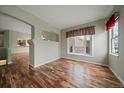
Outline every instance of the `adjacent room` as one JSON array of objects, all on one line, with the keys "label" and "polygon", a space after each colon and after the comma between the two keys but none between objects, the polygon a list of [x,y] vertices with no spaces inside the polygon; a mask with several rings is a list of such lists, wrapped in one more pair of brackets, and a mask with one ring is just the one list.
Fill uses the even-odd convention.
[{"label": "adjacent room", "polygon": [[[0,15],[0,39],[1,37],[0,42],[0,51],[2,51],[0,58],[1,59],[1,63],[0,65],[13,64],[19,64],[17,65],[24,63],[29,64],[29,47],[28,40],[32,39],[31,38],[31,26],[30,26],[19,20],[15,18],[8,15],[6,15],[2,13]],[[19,63],[16,63],[17,62]]]},{"label": "adjacent room", "polygon": [[0,7],[0,87],[3,88],[123,88],[124,86],[124,67],[123,69],[124,61],[124,41],[123,43],[124,35],[124,6],[110,5],[4,5]]}]

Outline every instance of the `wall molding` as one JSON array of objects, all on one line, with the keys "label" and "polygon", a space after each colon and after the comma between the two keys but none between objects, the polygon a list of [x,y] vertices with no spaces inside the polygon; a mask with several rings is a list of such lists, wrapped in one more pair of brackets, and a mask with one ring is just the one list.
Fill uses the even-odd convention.
[{"label": "wall molding", "polygon": [[32,68],[33,68],[35,67],[31,64],[28,65]]},{"label": "wall molding", "polygon": [[[30,66],[35,68],[41,66],[52,62],[58,60],[62,58],[71,60],[83,62],[92,64],[104,66],[108,67],[117,78],[124,86],[124,82],[118,75],[109,65],[105,64],[98,63],[94,62],[94,63],[84,60],[72,59],[73,58],[63,57],[57,57],[59,58],[55,58],[46,62],[39,64],[35,66],[32,66],[30,63]],[[11,63],[10,62],[10,64],[11,64]]]},{"label": "wall molding", "polygon": [[78,61],[83,61],[84,62],[93,64],[98,65],[104,66],[108,67],[117,78],[124,86],[124,82],[118,75],[109,65],[105,64],[98,63],[94,62],[95,63],[84,60],[72,59],[73,58],[62,57],[62,58],[71,60]]},{"label": "wall molding", "polygon": [[124,82],[118,75],[112,68],[111,66],[108,66],[109,68],[113,73],[119,80],[124,86]]},{"label": "wall molding", "polygon": [[105,64],[98,63],[94,62],[95,63],[84,60],[82,60],[74,59],[66,57],[62,57],[62,58],[71,60],[78,61],[82,61],[87,63],[91,63],[92,64],[104,66],[108,67],[117,78],[124,86],[124,82],[118,75],[109,65]]},{"label": "wall molding", "polygon": [[33,66],[35,68],[46,64],[50,63],[59,59],[61,59],[61,57],[57,57],[57,58],[52,59],[48,61],[41,63],[37,65]]},{"label": "wall molding", "polygon": [[84,60],[75,59],[66,57],[62,57],[62,58],[71,60],[83,62],[93,64],[98,65],[105,66],[109,67],[108,66],[107,64],[103,64],[94,62],[91,62]]},{"label": "wall molding", "polygon": [[9,61],[8,64],[12,64],[12,61]]}]

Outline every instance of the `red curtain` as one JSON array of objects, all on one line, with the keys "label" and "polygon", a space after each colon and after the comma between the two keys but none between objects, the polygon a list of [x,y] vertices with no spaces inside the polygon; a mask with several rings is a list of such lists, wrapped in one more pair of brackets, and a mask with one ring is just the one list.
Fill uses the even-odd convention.
[{"label": "red curtain", "polygon": [[110,18],[108,22],[106,24],[106,31],[108,31],[114,26],[116,22],[114,14],[110,17]]}]

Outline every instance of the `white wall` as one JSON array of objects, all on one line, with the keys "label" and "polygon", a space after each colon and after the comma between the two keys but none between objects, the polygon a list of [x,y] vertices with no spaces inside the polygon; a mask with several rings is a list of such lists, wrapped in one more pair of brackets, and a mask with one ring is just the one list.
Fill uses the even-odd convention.
[{"label": "white wall", "polygon": [[49,41],[45,41],[41,39],[42,31],[52,31],[58,34],[59,34],[59,38],[60,36],[60,31],[55,29],[50,28],[46,28],[42,27],[44,28],[40,27],[42,28],[37,28],[35,29],[36,33],[35,31],[35,37],[38,37],[34,39],[35,49],[35,66],[39,66],[41,63],[41,65],[52,61],[61,57],[60,48],[60,41],[58,42]]},{"label": "white wall", "polygon": [[[61,43],[62,41],[61,45],[62,57],[67,58],[75,59],[80,60],[85,60],[93,63],[104,64],[108,64],[108,58],[107,56],[108,52],[107,48],[108,49],[107,34],[107,32],[105,30],[105,19],[103,19],[93,22],[88,23],[76,26],[62,30],[61,35],[61,41],[62,39]],[[89,26],[95,26],[95,28],[96,34],[94,35],[93,44],[93,56],[91,57],[83,56],[75,55],[67,54],[67,45],[66,32],[69,31],[73,29],[84,27],[88,27]]]}]

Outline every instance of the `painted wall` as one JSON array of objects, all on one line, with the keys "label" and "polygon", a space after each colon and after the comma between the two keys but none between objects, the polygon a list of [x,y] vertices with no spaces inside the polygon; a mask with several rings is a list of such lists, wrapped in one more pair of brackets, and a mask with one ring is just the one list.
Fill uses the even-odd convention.
[{"label": "painted wall", "polygon": [[120,25],[119,29],[120,27],[119,36],[120,34],[119,39],[119,56],[114,56],[116,55],[109,54],[109,64],[112,69],[117,75],[124,84],[124,6],[115,6],[114,11],[113,9],[113,13],[115,11],[119,11],[120,13]]},{"label": "painted wall", "polygon": [[1,48],[0,46],[0,59],[6,59],[8,63],[9,62],[11,61],[11,57],[8,55],[10,55],[9,42],[9,34],[7,30],[2,31],[4,30],[0,30],[0,32],[3,32],[3,42],[2,40],[3,44]]},{"label": "painted wall", "polygon": [[[37,66],[41,64],[44,64],[50,61],[60,57],[60,42],[45,41],[44,42],[41,38],[42,33],[40,32],[45,31],[52,31],[59,35],[60,37],[60,30],[50,25],[42,20],[31,14],[15,6],[0,6],[0,12],[3,12],[16,17],[25,21],[31,24],[34,28],[33,27],[34,31],[34,34],[31,34],[35,37],[32,39],[34,43],[34,46],[31,46],[30,49],[31,58],[30,62],[31,62],[30,64],[34,66]],[[61,41],[60,39],[62,38],[59,38],[59,41]]]},{"label": "painted wall", "polygon": [[13,31],[9,31],[9,48],[11,49],[11,53],[18,53],[29,52],[29,46],[23,47],[21,47],[17,46],[17,40],[19,39],[23,39],[27,40],[31,39],[31,34],[24,33]]},{"label": "painted wall", "polygon": [[2,59],[6,59],[7,57],[7,49],[5,48],[1,48],[0,46],[0,61]]},{"label": "painted wall", "polygon": [[9,31],[7,30],[0,30],[0,34],[1,32],[0,37],[0,44],[1,42],[0,47],[4,47],[8,48],[9,46]]},{"label": "painted wall", "polygon": [[[61,35],[61,43],[62,41],[61,46],[61,51],[62,51],[61,53],[62,57],[67,58],[75,59],[80,60],[85,60],[93,63],[104,64],[108,64],[108,59],[107,54],[108,54],[107,50],[108,52],[107,48],[108,50],[107,46],[108,48],[107,39],[107,32],[105,30],[105,19],[103,19],[93,22],[80,25],[69,28],[62,30]],[[93,42],[93,55],[92,57],[84,56],[75,55],[67,54],[67,42],[66,35],[66,31],[69,31],[73,29],[84,27],[88,27],[89,26],[95,26],[95,28],[96,34],[94,35]]]},{"label": "painted wall", "polygon": [[0,47],[3,47],[4,45],[4,34],[2,33],[0,33]]}]

